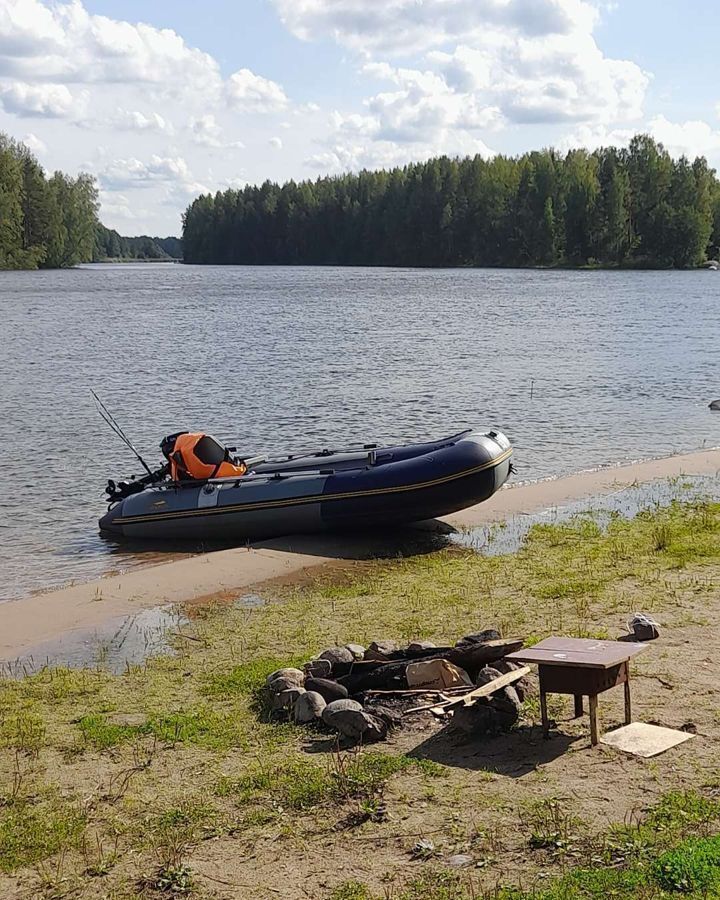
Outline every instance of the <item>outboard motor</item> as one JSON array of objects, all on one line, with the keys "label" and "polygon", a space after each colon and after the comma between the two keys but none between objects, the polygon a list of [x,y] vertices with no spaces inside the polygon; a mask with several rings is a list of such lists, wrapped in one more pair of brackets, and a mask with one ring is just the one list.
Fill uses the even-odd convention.
[{"label": "outboard motor", "polygon": [[127,497],[141,492],[148,486],[158,483],[167,477],[169,469],[168,465],[164,465],[155,471],[139,478],[133,477],[117,482],[111,479],[108,480],[105,492],[107,496],[107,501],[111,506],[123,500]]}]

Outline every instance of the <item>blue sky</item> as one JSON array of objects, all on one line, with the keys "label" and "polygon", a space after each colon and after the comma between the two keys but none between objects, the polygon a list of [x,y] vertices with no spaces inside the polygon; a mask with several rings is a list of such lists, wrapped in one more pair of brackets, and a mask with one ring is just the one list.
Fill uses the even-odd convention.
[{"label": "blue sky", "polygon": [[154,0],[0,0],[0,129],[27,143],[46,168],[93,172],[101,189],[102,221],[124,233],[179,234],[181,212],[198,193],[264,181],[307,178],[361,168],[398,165],[439,154],[516,153],[552,144],[560,148],[626,143],[635,132],[649,131],[675,154],[703,155],[720,167],[720,91],[714,23],[716,8],[709,0],[655,0],[286,0]]}]

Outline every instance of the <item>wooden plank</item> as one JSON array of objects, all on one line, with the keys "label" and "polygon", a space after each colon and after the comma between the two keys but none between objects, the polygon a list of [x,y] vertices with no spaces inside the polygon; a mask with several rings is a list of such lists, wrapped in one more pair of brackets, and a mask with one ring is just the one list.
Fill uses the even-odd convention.
[{"label": "wooden plank", "polygon": [[434,704],[412,708],[406,711],[404,715],[422,711],[446,711],[460,705],[470,706],[479,699],[490,696],[500,690],[518,681],[530,673],[529,667],[525,666],[520,669],[507,673],[483,686],[477,688],[466,694],[448,701],[442,704]]}]

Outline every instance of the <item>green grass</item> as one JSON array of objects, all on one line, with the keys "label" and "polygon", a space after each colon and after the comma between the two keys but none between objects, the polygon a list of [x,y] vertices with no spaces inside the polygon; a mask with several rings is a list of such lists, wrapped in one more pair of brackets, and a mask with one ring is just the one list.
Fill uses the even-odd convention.
[{"label": "green grass", "polygon": [[86,815],[72,804],[60,802],[34,804],[29,801],[18,801],[0,809],[0,872],[11,872],[46,859],[64,849],[77,846],[86,825]]},{"label": "green grass", "polygon": [[298,666],[301,668],[306,659],[270,658],[263,657],[242,664],[236,665],[228,671],[213,674],[208,677],[203,690],[208,696],[226,699],[232,698],[238,695],[254,695],[261,691],[265,686],[267,676],[278,669]]},{"label": "green grass", "polygon": [[222,750],[244,745],[246,739],[244,730],[238,727],[236,716],[219,713],[207,707],[154,718],[142,725],[128,725],[109,722],[105,716],[93,715],[84,717],[77,723],[85,743],[100,751],[110,749],[145,736],[152,736],[167,744],[189,743],[213,749]]},{"label": "green grass", "polygon": [[414,770],[426,775],[435,776],[444,773],[443,767],[431,762],[378,752],[364,752],[357,754],[337,754],[332,756],[330,762],[323,764],[300,758],[281,766],[261,767],[239,778],[222,777],[215,785],[215,793],[219,796],[233,796],[237,803],[244,804],[269,800],[286,808],[298,810],[355,799],[369,798],[382,790],[389,779],[398,774]]}]

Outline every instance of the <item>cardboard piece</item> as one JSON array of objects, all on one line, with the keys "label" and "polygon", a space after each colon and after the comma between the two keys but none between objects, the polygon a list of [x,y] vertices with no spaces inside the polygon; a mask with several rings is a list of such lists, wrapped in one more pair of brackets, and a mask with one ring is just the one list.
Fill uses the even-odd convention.
[{"label": "cardboard piece", "polygon": [[599,739],[603,743],[630,754],[644,758],[650,758],[660,754],[688,740],[694,736],[690,733],[648,724],[636,722],[607,733]]}]

